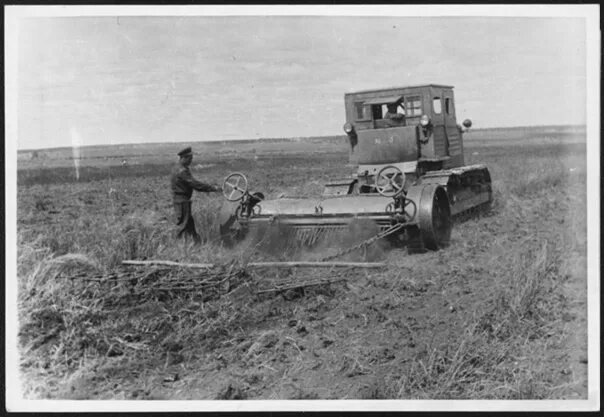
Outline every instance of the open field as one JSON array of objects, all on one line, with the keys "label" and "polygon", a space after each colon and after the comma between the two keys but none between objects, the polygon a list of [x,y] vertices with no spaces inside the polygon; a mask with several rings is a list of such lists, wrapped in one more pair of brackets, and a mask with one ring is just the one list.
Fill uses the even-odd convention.
[{"label": "open field", "polygon": [[[404,249],[372,248],[372,259],[387,262],[386,270],[354,272],[345,281],[300,290],[261,294],[237,291],[216,298],[195,289],[137,293],[139,284],[104,286],[92,280],[67,278],[76,272],[107,273],[116,270],[123,259],[158,259],[231,265],[233,274],[252,283],[278,273],[287,280],[322,271],[246,270],[245,260],[283,259],[283,253],[257,253],[248,247],[224,248],[218,244],[218,217],[232,209],[219,194],[196,194],[193,211],[204,243],[198,248],[175,241],[171,234],[172,209],[167,178],[177,150],[185,144],[124,145],[81,149],[77,166],[71,149],[45,150],[21,158],[18,165],[18,229],[19,343],[24,394],[27,398],[98,399],[541,399],[587,398],[586,148],[584,128],[544,128],[477,130],[464,136],[466,164],[483,163],[490,168],[496,199],[491,213],[454,225],[451,246],[445,250],[410,256]],[[218,183],[232,170],[246,173],[252,189],[273,198],[279,194],[313,196],[321,193],[324,181],[351,174],[355,167],[347,165],[347,144],[344,137],[283,141],[194,143],[193,175],[207,182]],[[145,279],[191,282],[196,273],[184,270],[168,272],[157,267]],[[298,259],[319,259],[323,253],[300,253]],[[368,254],[356,253],[347,259],[362,261]]]}]

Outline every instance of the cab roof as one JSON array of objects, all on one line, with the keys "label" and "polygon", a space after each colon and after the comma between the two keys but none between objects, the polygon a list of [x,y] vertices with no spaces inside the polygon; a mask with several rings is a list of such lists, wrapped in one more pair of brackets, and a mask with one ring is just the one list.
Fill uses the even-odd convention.
[{"label": "cab roof", "polygon": [[421,85],[405,86],[377,89],[364,90],[351,92],[346,93],[345,95],[350,95],[370,93],[381,93],[395,90],[408,89],[414,89],[434,87],[439,88],[445,88],[452,89],[455,87],[441,84],[423,84]]}]

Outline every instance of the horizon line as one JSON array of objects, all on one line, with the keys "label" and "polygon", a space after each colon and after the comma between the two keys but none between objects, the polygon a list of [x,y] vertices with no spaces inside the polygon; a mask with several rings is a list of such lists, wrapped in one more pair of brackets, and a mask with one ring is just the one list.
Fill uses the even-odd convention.
[{"label": "horizon line", "polygon": [[[207,143],[228,142],[245,141],[243,142],[263,141],[276,140],[289,141],[297,139],[325,138],[330,137],[347,136],[344,134],[332,134],[330,135],[304,136],[274,137],[248,138],[216,139],[206,140],[194,140],[171,142],[128,142],[108,144],[102,144],[80,145],[79,148],[105,147],[129,145],[136,146],[152,144],[158,145],[159,144],[175,145],[193,143]],[[587,127],[586,123],[581,124],[556,124],[534,125],[507,126],[499,127],[486,127],[474,128],[470,131],[492,130],[511,129],[534,128]],[[24,152],[52,150],[72,149],[73,146],[64,145],[60,146],[41,148],[31,148],[17,149],[17,153]]]}]

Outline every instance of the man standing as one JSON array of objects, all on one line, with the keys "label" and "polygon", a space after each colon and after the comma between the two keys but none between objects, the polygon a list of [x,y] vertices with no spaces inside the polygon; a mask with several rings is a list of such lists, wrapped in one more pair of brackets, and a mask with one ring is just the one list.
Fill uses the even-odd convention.
[{"label": "man standing", "polygon": [[196,230],[191,209],[191,197],[194,190],[201,192],[208,192],[221,191],[220,187],[210,185],[196,180],[192,175],[189,168],[193,159],[193,155],[191,147],[187,147],[179,152],[180,161],[171,173],[171,184],[177,229],[177,238],[191,236],[198,245],[201,241],[200,237]]}]

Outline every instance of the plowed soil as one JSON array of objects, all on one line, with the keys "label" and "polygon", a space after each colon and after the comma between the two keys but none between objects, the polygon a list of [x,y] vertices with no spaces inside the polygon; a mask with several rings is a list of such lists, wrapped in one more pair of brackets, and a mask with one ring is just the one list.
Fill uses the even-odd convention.
[{"label": "plowed soil", "polygon": [[[21,306],[20,315],[23,386],[27,398],[110,399],[455,399],[540,399],[587,398],[586,154],[584,136],[567,133],[554,134],[536,130],[525,138],[510,130],[502,139],[500,133],[466,138],[466,164],[486,163],[493,179],[495,202],[490,211],[455,224],[449,248],[410,256],[404,248],[374,247],[370,260],[387,263],[384,270],[355,270],[338,283],[257,295],[253,290],[233,292],[205,304],[182,298],[148,300],[149,312],[138,314],[130,332],[122,331],[121,340],[139,340],[124,344],[119,354],[110,354],[112,348],[67,348],[67,334],[83,324],[65,320],[55,336],[33,347],[22,326],[33,324],[31,312]],[[110,271],[123,259],[161,258],[186,262],[228,261],[239,254],[237,250],[218,247],[213,216],[224,205],[219,195],[197,195],[196,220],[206,243],[194,250],[165,239],[162,246],[125,245],[120,230],[134,218],[150,218],[149,240],[170,227],[171,211],[167,180],[170,165],[158,163],[100,168],[91,160],[80,168],[79,179],[73,178],[73,167],[36,168],[33,161],[22,169],[18,193],[18,223],[20,254],[20,281],[26,280],[41,260],[28,252],[29,247],[46,249],[50,257],[80,252]],[[281,193],[312,196],[320,194],[325,180],[350,174],[355,167],[346,166],[346,142],[333,139],[331,152],[313,153],[299,151],[263,155],[260,144],[251,152],[213,158],[204,153],[194,174],[205,181],[217,183],[231,171],[245,171],[254,190],[273,197]],[[152,339],[136,331],[165,317],[170,317],[168,330]],[[264,271],[292,280],[326,275],[325,270]],[[192,318],[213,323],[201,329],[182,310],[194,309]],[[299,259],[319,259],[324,253],[302,253]],[[356,252],[348,260],[366,261],[368,253]],[[267,259],[281,259],[282,252],[262,255]],[[135,320],[125,309],[121,320]],[[97,329],[108,328],[109,323],[99,323]]]}]

